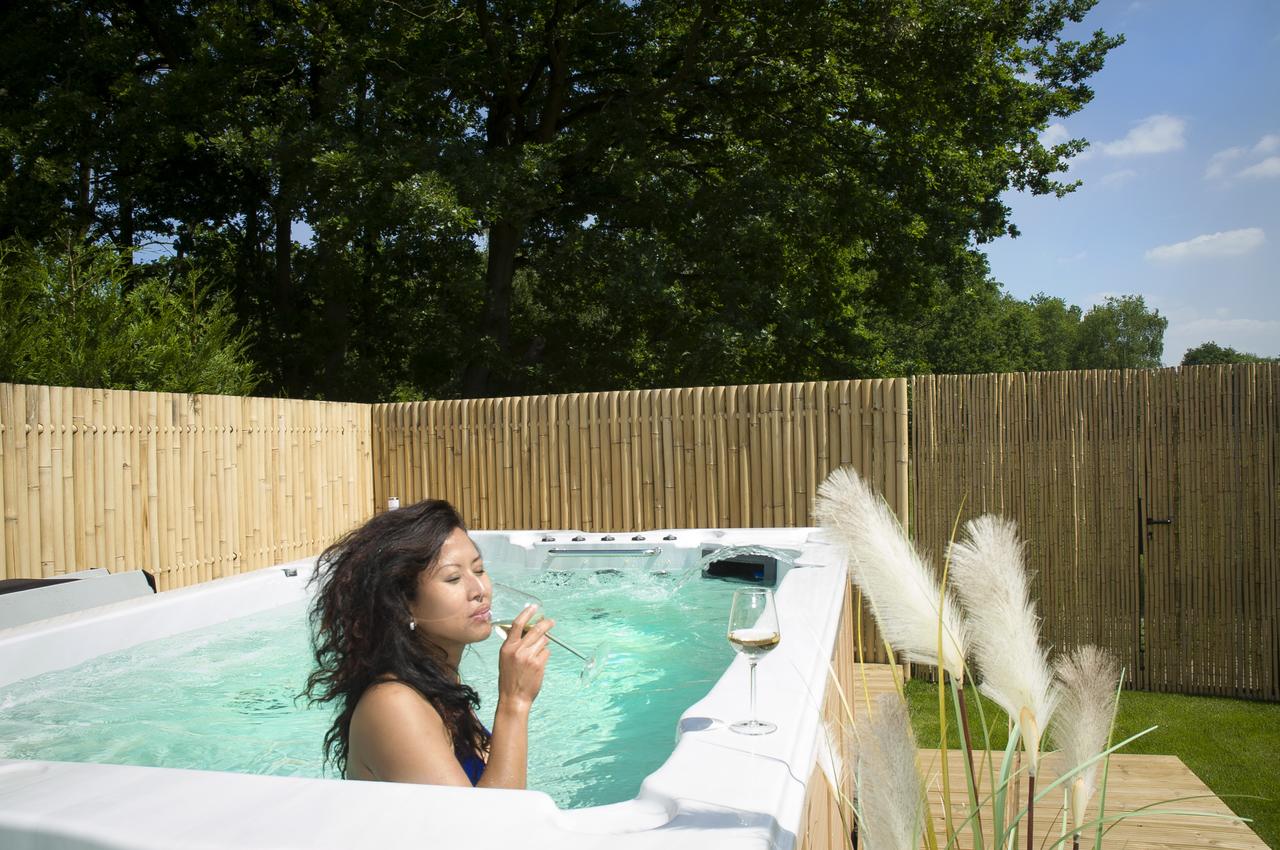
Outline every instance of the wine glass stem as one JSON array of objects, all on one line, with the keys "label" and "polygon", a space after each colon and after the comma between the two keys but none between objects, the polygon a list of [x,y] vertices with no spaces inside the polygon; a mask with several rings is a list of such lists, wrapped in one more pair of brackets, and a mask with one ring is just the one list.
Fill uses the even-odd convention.
[{"label": "wine glass stem", "polygon": [[755,725],[757,721],[756,706],[756,661],[752,658],[749,663],[750,687],[750,712],[751,724]]},{"label": "wine glass stem", "polygon": [[[588,662],[590,660],[572,647],[564,643],[554,636],[548,633],[545,636],[548,640],[560,646],[584,662]],[[500,632],[504,637],[509,631],[505,628],[499,625]]]},{"label": "wine glass stem", "polygon": [[563,648],[584,662],[588,661],[588,659],[575,649],[567,645],[547,632],[546,637],[551,641]]}]

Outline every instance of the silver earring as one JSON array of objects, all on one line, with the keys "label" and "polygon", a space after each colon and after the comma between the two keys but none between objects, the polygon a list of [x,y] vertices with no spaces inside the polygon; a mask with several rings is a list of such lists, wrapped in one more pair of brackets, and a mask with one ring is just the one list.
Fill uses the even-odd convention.
[{"label": "silver earring", "polygon": [[416,620],[411,619],[409,623],[409,631],[416,631]]}]

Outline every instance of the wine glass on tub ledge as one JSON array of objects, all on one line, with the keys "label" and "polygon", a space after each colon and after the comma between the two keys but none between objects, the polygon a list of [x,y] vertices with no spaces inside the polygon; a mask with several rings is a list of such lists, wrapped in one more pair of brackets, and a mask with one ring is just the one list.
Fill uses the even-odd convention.
[{"label": "wine glass on tub ledge", "polygon": [[750,719],[732,723],[729,728],[736,733],[751,735],[769,734],[777,730],[776,724],[758,719],[756,708],[756,666],[760,658],[776,647],[780,641],[780,630],[772,592],[767,588],[738,589],[733,594],[727,637],[734,649],[748,658],[750,673]]},{"label": "wine glass on tub ledge", "polygon": [[[514,619],[529,607],[536,607],[539,611],[527,622],[526,629],[542,618],[542,601],[536,596],[498,582],[492,582],[490,609],[491,620],[503,639],[512,627]],[[547,633],[547,638],[579,659],[583,664],[579,678],[584,685],[593,681],[604,666],[608,654],[603,646],[598,646],[588,655],[562,641],[551,633]]]}]

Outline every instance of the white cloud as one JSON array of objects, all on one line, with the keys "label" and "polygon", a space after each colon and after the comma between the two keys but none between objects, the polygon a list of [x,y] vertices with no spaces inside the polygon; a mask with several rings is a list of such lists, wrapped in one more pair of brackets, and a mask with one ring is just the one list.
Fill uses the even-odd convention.
[{"label": "white cloud", "polygon": [[1269,343],[1259,347],[1266,349],[1275,349],[1275,340],[1280,339],[1280,320],[1231,317],[1230,310],[1214,310],[1215,316],[1195,316],[1179,322],[1185,332],[1203,337],[1203,341],[1213,340],[1225,345],[1223,338],[1247,336],[1261,338],[1269,338]]},{"label": "white cloud", "polygon": [[1239,172],[1238,176],[1242,178],[1259,178],[1280,177],[1280,156],[1271,156]]},{"label": "white cloud", "polygon": [[1186,122],[1182,119],[1171,115],[1157,114],[1142,120],[1122,139],[1103,144],[1101,148],[1103,153],[1113,156],[1124,156],[1162,153],[1182,149],[1185,145],[1184,133],[1186,128]]},{"label": "white cloud", "polygon": [[1122,184],[1137,176],[1137,171],[1130,169],[1124,169],[1109,173],[1100,178],[1098,182],[1100,186],[1110,186]]},{"label": "white cloud", "polygon": [[1226,176],[1231,164],[1246,154],[1246,149],[1239,147],[1233,147],[1217,152],[1211,157],[1205,173],[1205,179],[1218,179]]},{"label": "white cloud", "polygon": [[[1205,179],[1212,180],[1233,178],[1242,179],[1268,178],[1280,176],[1280,156],[1266,156],[1280,151],[1280,134],[1266,134],[1250,149],[1238,146],[1225,149],[1214,154],[1210,159],[1204,175]],[[1266,157],[1241,168],[1240,161],[1249,157]]]},{"label": "white cloud", "polygon": [[1201,235],[1183,242],[1160,246],[1148,250],[1145,254],[1146,260],[1162,262],[1177,262],[1200,259],[1239,256],[1255,250],[1265,242],[1265,234],[1261,228],[1255,227]]},{"label": "white cloud", "polygon": [[1049,147],[1066,142],[1072,137],[1065,125],[1061,123],[1056,123],[1049,126],[1040,136],[1040,143],[1046,147]]},{"label": "white cloud", "polygon": [[1280,151],[1280,134],[1269,134],[1263,136],[1261,140],[1254,146],[1253,152],[1260,155]]}]

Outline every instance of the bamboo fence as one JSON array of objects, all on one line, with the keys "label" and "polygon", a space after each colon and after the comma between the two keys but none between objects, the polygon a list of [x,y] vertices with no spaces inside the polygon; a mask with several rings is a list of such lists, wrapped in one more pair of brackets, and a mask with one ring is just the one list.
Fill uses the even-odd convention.
[{"label": "bamboo fence", "polygon": [[878,489],[905,523],[908,488],[906,379],[865,380],[633,391],[373,405],[374,495],[380,507],[393,495],[405,503],[429,496],[451,500],[473,527],[491,529],[579,529],[585,531],[625,531],[665,528],[808,526],[815,490],[833,468],[851,464]]},{"label": "bamboo fence", "polygon": [[[395,496],[406,502],[430,496],[454,501],[472,527],[624,531],[665,528],[804,526],[819,482],[837,466],[851,465],[871,481],[935,559],[944,552],[956,520],[994,511],[1019,521],[1047,641],[1058,648],[1088,642],[1111,648],[1124,661],[1131,686],[1280,700],[1280,588],[1277,442],[1280,365],[1180,369],[919,377],[913,380],[910,440],[905,379],[675,389],[373,405],[94,390],[0,384],[0,577],[51,577],[86,567],[146,568],[166,590],[315,553]],[[868,624],[863,633],[868,662],[884,661],[882,645]]]},{"label": "bamboo fence", "polygon": [[0,515],[4,516],[0,551],[0,578],[47,578],[90,567],[151,571],[162,591],[314,554],[372,512],[368,405],[0,384]]},{"label": "bamboo fence", "polygon": [[1025,543],[1046,642],[1060,649],[1088,642],[1112,649],[1125,664],[1129,685],[1147,689],[1280,700],[1280,565],[1277,561],[1277,393],[1280,365],[1253,365],[1172,369],[917,377],[912,386],[913,527],[916,538],[937,554],[944,551],[956,521],[993,511],[1018,521]]}]

